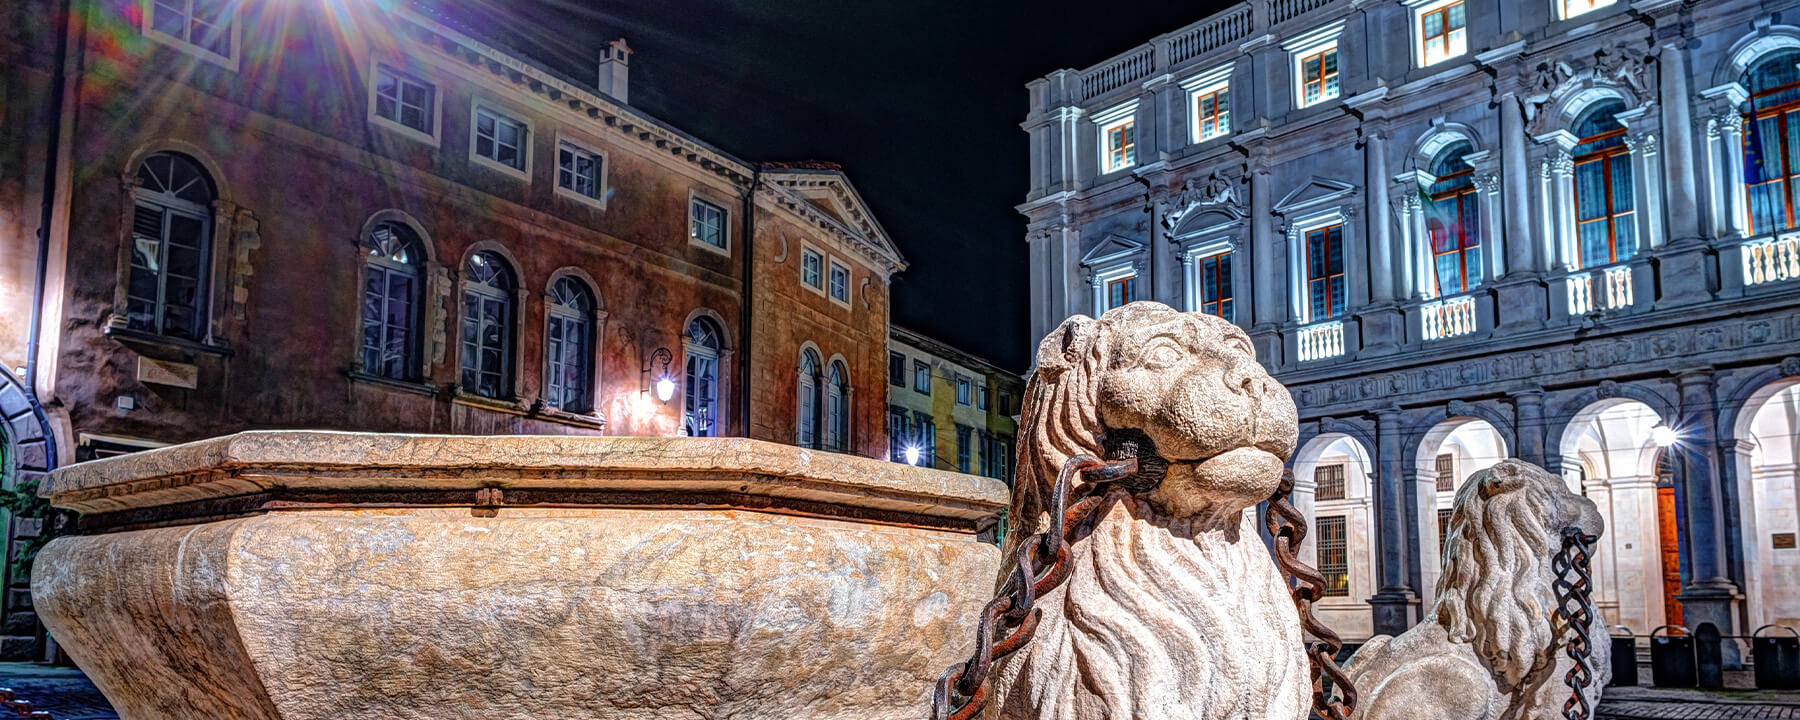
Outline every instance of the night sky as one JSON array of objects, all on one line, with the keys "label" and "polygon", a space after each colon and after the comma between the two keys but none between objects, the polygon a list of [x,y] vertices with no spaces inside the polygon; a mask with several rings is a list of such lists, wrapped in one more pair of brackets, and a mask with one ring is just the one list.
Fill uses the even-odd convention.
[{"label": "night sky", "polygon": [[609,39],[624,36],[633,49],[629,103],[748,161],[815,159],[841,163],[911,266],[893,283],[893,321],[1020,372],[1029,365],[1024,218],[1013,209],[1027,193],[1026,135],[1019,127],[1027,111],[1024,83],[1059,68],[1084,68],[1231,4],[1227,2],[1141,3],[1126,8],[1088,1],[795,0],[578,2],[574,0],[440,0],[452,13],[577,80],[592,83],[599,51]]}]

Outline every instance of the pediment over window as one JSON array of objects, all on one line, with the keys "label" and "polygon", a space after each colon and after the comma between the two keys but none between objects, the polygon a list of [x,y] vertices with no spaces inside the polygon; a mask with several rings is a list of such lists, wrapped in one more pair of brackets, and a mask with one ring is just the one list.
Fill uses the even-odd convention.
[{"label": "pediment over window", "polygon": [[1240,223],[1243,216],[1230,207],[1217,207],[1192,210],[1184,215],[1170,234],[1171,238],[1179,239],[1192,234],[1206,232],[1216,232],[1226,230]]},{"label": "pediment over window", "polygon": [[1287,215],[1297,211],[1336,203],[1352,195],[1356,191],[1357,186],[1338,181],[1313,176],[1282,198],[1273,208],[1276,214]]},{"label": "pediment over window", "polygon": [[1081,265],[1094,266],[1103,265],[1126,259],[1143,251],[1146,246],[1143,242],[1121,235],[1109,233],[1093,248],[1081,257]]}]

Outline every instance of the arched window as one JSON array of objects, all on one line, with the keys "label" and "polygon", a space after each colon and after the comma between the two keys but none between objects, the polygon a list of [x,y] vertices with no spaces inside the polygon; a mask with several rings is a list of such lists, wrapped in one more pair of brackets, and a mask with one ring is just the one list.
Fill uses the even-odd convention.
[{"label": "arched window", "polygon": [[1629,150],[1624,143],[1625,129],[1614,116],[1624,109],[1622,101],[1614,99],[1597,103],[1582,114],[1575,123],[1574,134],[1580,138],[1574,149],[1575,188],[1580,266],[1584,268],[1605,265],[1629,259],[1635,254],[1636,245],[1633,178],[1629,160]]},{"label": "arched window", "polygon": [[209,177],[191,158],[173,153],[158,153],[147,158],[138,169],[126,311],[129,329],[192,340],[206,339],[206,300],[210,270],[211,220],[216,193]]},{"label": "arched window", "polygon": [[361,368],[363,372],[395,380],[413,380],[419,375],[419,314],[422,285],[422,268],[425,258],[420,240],[408,227],[396,223],[382,223],[375,226],[361,241],[365,260],[362,312]]},{"label": "arched window", "polygon": [[555,281],[550,289],[546,334],[546,403],[551,407],[570,412],[587,412],[592,410],[594,315],[597,303],[593,294],[586,285],[574,277],[564,276]]},{"label": "arched window", "polygon": [[821,363],[816,352],[810,348],[802,349],[797,381],[797,427],[796,444],[802,447],[814,448],[818,447],[820,404],[819,392],[821,369]]},{"label": "arched window", "polygon": [[1800,227],[1800,159],[1794,154],[1800,151],[1800,50],[1786,50],[1774,54],[1756,63],[1744,76],[1742,83],[1750,92],[1750,112],[1746,114],[1746,131],[1744,135],[1745,180],[1750,209],[1752,233],[1763,233]]},{"label": "arched window", "polygon": [[514,326],[513,301],[516,284],[513,273],[501,256],[490,252],[479,252],[470,256],[464,267],[461,379],[463,392],[494,399],[509,398],[513,392],[511,381]]},{"label": "arched window", "polygon": [[685,341],[686,369],[686,384],[684,396],[684,427],[688,435],[698,437],[718,437],[718,377],[721,354],[721,332],[711,319],[702,317],[692,321],[687,328]]},{"label": "arched window", "polygon": [[833,361],[830,366],[829,376],[826,380],[825,391],[825,449],[842,452],[849,450],[849,398],[848,373],[842,361]]},{"label": "arched window", "polygon": [[1482,274],[1477,203],[1478,196],[1473,181],[1473,170],[1466,160],[1466,156],[1472,149],[1468,141],[1458,141],[1439,152],[1432,162],[1431,171],[1434,181],[1428,189],[1430,207],[1426,215],[1426,225],[1432,254],[1437,296],[1453,295],[1467,291],[1479,284]]}]

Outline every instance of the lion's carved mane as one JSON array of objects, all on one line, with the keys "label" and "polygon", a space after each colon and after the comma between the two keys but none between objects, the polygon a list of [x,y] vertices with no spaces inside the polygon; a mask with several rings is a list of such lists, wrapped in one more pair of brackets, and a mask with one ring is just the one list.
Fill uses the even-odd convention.
[{"label": "lion's carved mane", "polygon": [[[1304,719],[1309,685],[1296,612],[1282,579],[1242,505],[1220,502],[1217,513],[1171,514],[1154,501],[1133,497],[1108,509],[1091,534],[1073,545],[1069,582],[1036,601],[1044,614],[1034,640],[1020,652],[996,664],[990,717],[1024,720],[1188,720],[1238,718]],[[1102,400],[1101,382],[1117,368],[1138,326],[1191,323],[1202,332],[1235,332],[1152,303],[1134,303],[1095,320],[1075,317],[1043,342],[1022,410],[1019,457],[1006,558],[1011,558],[1019,542],[1045,526],[1051,489],[1065,460],[1080,453],[1102,456],[1109,416],[1129,416],[1169,397],[1161,391],[1140,398],[1124,392],[1124,400]],[[1229,359],[1202,358],[1190,364],[1192,373],[1245,372]],[[1283,389],[1271,387],[1287,405],[1265,411],[1294,413]],[[1163,428],[1134,428],[1156,436]],[[1279,458],[1270,467],[1279,478]]]},{"label": "lion's carved mane", "polygon": [[[1428,620],[1397,637],[1376,636],[1350,659],[1349,676],[1363,695],[1354,717],[1371,719],[1452,717],[1469,720],[1540,717],[1540,713],[1560,709],[1569,692],[1561,680],[1568,666],[1562,637],[1564,629],[1557,618],[1551,559],[1561,548],[1561,529],[1575,524],[1598,536],[1601,522],[1591,502],[1569,492],[1561,479],[1524,461],[1508,460],[1472,476],[1457,492],[1436,599]],[[1592,607],[1594,620],[1589,632],[1598,639],[1593,661],[1596,677],[1589,694],[1595,704],[1608,673],[1604,623]]]}]

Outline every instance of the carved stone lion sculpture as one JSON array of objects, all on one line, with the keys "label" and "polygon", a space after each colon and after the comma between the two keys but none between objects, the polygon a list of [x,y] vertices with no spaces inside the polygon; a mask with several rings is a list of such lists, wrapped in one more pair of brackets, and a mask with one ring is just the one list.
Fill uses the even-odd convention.
[{"label": "carved stone lion sculpture", "polygon": [[[1597,538],[1604,527],[1594,503],[1569,491],[1563,480],[1530,463],[1510,458],[1473,475],[1457,492],[1435,604],[1428,619],[1397,637],[1376,636],[1350,659],[1348,673],[1361,697],[1353,717],[1369,720],[1481,720],[1555,718],[1571,693],[1563,678],[1573,662],[1566,656],[1564,628],[1557,617],[1551,560],[1562,548],[1562,529],[1573,526]],[[1585,694],[1594,706],[1609,676],[1609,641],[1599,612],[1590,606],[1593,680]]]},{"label": "carved stone lion sculpture", "polygon": [[1169,465],[1161,483],[1103,511],[1091,535],[1073,544],[1069,581],[1036,601],[1044,614],[1033,641],[995,666],[989,718],[1050,720],[1222,720],[1228,718],[1300,719],[1307,716],[1310,683],[1296,607],[1247,509],[1273,494],[1296,440],[1296,411],[1291,396],[1256,363],[1248,336],[1218,317],[1177,311],[1153,302],[1134,302],[1093,318],[1073,316],[1042,342],[1026,393],[1008,559],[1020,541],[1049,523],[1046,507],[1061,465],[1081,452],[1104,458],[1108,434],[1142,434]]}]

